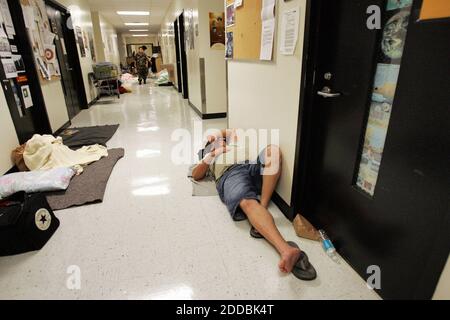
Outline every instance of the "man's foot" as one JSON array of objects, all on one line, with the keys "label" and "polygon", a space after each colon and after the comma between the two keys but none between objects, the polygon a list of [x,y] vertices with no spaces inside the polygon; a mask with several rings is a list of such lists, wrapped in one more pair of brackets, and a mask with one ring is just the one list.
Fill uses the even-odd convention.
[{"label": "man's foot", "polygon": [[295,265],[298,261],[300,257],[301,252],[302,251],[297,248],[289,247],[286,251],[281,254],[281,260],[279,264],[279,268],[281,272],[286,273],[291,273]]}]

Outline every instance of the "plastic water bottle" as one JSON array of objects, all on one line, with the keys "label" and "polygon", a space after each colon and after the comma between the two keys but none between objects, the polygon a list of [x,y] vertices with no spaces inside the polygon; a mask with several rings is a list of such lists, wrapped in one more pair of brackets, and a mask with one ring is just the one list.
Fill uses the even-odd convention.
[{"label": "plastic water bottle", "polygon": [[336,250],[332,242],[324,230],[319,230],[319,232],[322,243],[323,248],[327,255],[334,260],[337,260],[337,255]]}]

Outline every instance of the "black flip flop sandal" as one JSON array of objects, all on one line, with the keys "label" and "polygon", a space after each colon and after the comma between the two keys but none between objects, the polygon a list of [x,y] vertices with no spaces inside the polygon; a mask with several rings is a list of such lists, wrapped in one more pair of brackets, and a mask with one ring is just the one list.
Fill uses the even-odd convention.
[{"label": "black flip flop sandal", "polygon": [[[315,269],[309,261],[309,259],[306,253],[302,251],[299,259],[294,267],[293,271],[292,269],[292,274],[297,278],[301,280],[307,281],[311,281],[316,279],[317,277],[317,273]],[[288,244],[292,247],[294,247],[300,249],[298,245],[294,242],[288,242]]]},{"label": "black flip flop sandal", "polygon": [[251,237],[252,237],[256,239],[264,239],[264,238],[252,225],[250,232]]}]

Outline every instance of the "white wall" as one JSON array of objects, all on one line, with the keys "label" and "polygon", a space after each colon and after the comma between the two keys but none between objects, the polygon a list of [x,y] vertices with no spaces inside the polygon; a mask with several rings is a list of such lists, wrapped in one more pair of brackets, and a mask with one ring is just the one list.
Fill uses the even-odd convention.
[{"label": "white wall", "polygon": [[56,131],[69,121],[69,117],[61,82],[59,79],[49,81],[41,81],[41,88],[44,99],[45,104],[51,127],[52,132]]},{"label": "white wall", "polygon": [[278,53],[280,37],[276,33],[274,51],[274,60],[270,62],[259,62],[229,61],[228,65],[229,107],[229,119],[230,127],[237,128],[276,129],[280,129],[280,146],[284,155],[283,172],[277,191],[287,204],[291,204],[291,193],[292,189],[298,126],[299,100],[301,81],[303,46],[305,19],[306,0],[293,0],[289,2],[277,1],[277,16],[278,20],[277,32],[281,27],[281,12],[286,8],[301,7],[301,19],[298,42],[294,56],[285,56]]},{"label": "white wall", "polygon": [[441,277],[435,292],[433,299],[436,300],[450,300],[450,255],[447,261],[447,263],[441,275]]},{"label": "white wall", "polygon": [[206,97],[207,104],[206,107],[206,113],[210,114],[217,113],[223,113],[227,112],[227,96],[226,83],[227,79],[226,72],[226,63],[224,50],[214,50],[210,48],[209,12],[224,12],[224,1],[222,0],[199,1],[199,20],[200,54],[205,60]]},{"label": "white wall", "polygon": [[[179,15],[183,12],[183,8],[186,11],[192,9],[194,10],[194,24],[198,24],[198,6],[199,0],[173,0],[171,5],[161,26],[162,32],[169,35],[170,43],[167,49],[167,54],[164,61],[165,64],[172,64],[176,67],[176,58],[174,38],[174,22]],[[202,108],[200,72],[200,67],[199,62],[200,52],[199,38],[195,36],[194,47],[195,45],[195,50],[186,49],[187,57],[188,80],[189,86],[189,99],[194,106],[201,112]]]},{"label": "white wall", "polygon": [[94,40],[95,48],[97,56],[97,62],[111,62],[119,66],[121,61],[120,53],[119,48],[119,36],[113,25],[100,14],[99,12],[91,11],[91,15],[93,26],[94,36]]},{"label": "white wall", "polygon": [[205,58],[206,96],[207,101],[206,108],[206,114],[226,112],[226,66],[224,56],[224,52],[220,51],[211,50],[209,46],[210,42],[209,35],[209,12],[224,11],[224,0],[174,0],[166,15],[161,27],[162,40],[160,42],[162,49],[163,62],[166,64],[172,64],[176,67],[176,57],[174,37],[174,22],[184,9],[186,11],[193,9],[194,15],[194,26],[198,24],[199,36],[194,36],[194,49],[186,48],[187,59],[189,90],[189,99],[194,106],[202,113],[201,81],[200,66],[200,58]]},{"label": "white wall", "polygon": [[100,14],[100,25],[105,55],[105,61],[111,62],[118,65],[120,64],[120,57],[118,45],[118,35],[113,25],[111,24]]},{"label": "white wall", "polygon": [[4,93],[2,88],[0,86],[0,152],[0,175],[2,175],[12,168],[13,164],[11,160],[11,151],[17,147],[19,143],[16,132],[7,103],[5,97]]}]

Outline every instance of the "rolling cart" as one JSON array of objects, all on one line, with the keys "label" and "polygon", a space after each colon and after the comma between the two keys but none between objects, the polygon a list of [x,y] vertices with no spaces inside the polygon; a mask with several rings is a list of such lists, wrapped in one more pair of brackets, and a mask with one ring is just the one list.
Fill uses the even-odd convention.
[{"label": "rolling cart", "polygon": [[111,63],[100,63],[93,66],[94,72],[94,86],[98,89],[99,95],[105,94],[109,96],[113,96],[116,95],[120,99],[119,73],[116,65]]}]

